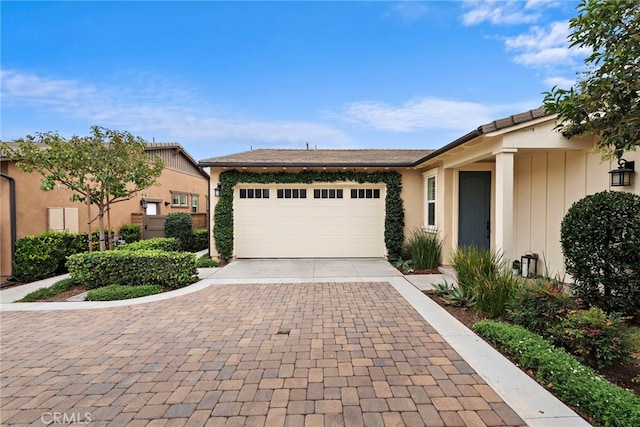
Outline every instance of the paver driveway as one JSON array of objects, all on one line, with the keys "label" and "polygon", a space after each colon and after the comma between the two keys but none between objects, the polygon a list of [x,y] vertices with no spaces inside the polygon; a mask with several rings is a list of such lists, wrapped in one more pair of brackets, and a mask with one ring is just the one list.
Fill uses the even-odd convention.
[{"label": "paver driveway", "polygon": [[393,288],[386,282],[292,283],[213,286],[194,293],[167,300],[125,307],[88,310],[12,312],[2,313],[2,395],[1,399],[2,425],[38,425],[63,417],[96,425],[166,425],[307,425],[346,426],[409,425],[525,425],[522,421]]}]

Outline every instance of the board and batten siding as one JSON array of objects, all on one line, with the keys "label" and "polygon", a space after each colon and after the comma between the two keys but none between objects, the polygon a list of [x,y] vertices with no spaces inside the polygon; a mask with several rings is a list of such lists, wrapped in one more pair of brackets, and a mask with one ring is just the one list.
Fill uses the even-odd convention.
[{"label": "board and batten siding", "polygon": [[[573,203],[588,195],[609,189],[609,171],[617,167],[616,162],[602,161],[599,154],[588,151],[540,151],[518,155],[515,159],[514,184],[515,195],[514,199],[515,253],[518,257],[530,251],[539,255],[538,272],[553,277],[564,277],[564,260],[560,243],[560,231],[562,219]],[[620,191],[629,191],[639,194],[640,190],[638,171],[631,187],[620,187]],[[624,156],[628,160],[640,160],[637,152]]]}]

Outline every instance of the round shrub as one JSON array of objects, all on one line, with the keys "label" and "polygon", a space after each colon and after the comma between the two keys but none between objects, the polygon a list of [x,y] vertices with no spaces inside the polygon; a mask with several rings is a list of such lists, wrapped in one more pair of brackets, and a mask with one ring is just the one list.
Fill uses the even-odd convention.
[{"label": "round shrub", "polygon": [[175,238],[179,243],[182,250],[189,250],[192,232],[192,219],[190,215],[186,213],[171,213],[167,215],[165,225],[165,236],[169,238]]},{"label": "round shrub", "polygon": [[640,309],[640,196],[631,193],[603,191],[586,197],[574,203],[568,211],[561,224],[561,244],[565,259],[566,271],[573,277],[574,283],[572,287],[574,294],[588,305],[598,306],[607,312],[618,312],[628,315],[636,315]]}]

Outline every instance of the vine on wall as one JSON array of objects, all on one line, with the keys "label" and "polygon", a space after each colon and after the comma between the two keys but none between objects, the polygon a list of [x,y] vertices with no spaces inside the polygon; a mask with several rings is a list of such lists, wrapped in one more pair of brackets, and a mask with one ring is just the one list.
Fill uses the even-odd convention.
[{"label": "vine on wall", "polygon": [[402,184],[401,174],[394,171],[375,172],[371,173],[351,171],[336,172],[316,171],[303,171],[298,173],[276,172],[266,173],[242,172],[235,170],[231,170],[221,173],[220,178],[221,190],[219,199],[214,211],[214,226],[213,231],[216,248],[222,261],[229,261],[233,255],[233,237],[234,233],[233,210],[233,197],[235,185],[239,183],[282,184],[310,184],[316,182],[354,181],[360,183],[385,183],[387,188],[385,203],[385,226],[384,237],[389,259],[395,259],[400,257],[404,240],[404,210],[401,196]]}]

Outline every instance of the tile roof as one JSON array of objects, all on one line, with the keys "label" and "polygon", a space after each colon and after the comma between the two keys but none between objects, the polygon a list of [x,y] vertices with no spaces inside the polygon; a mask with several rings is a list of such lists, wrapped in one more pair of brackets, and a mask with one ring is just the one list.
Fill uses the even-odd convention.
[{"label": "tile roof", "polygon": [[201,160],[200,166],[231,167],[286,167],[366,167],[406,167],[413,166],[434,151],[430,149],[289,149],[258,149],[255,150]]}]

